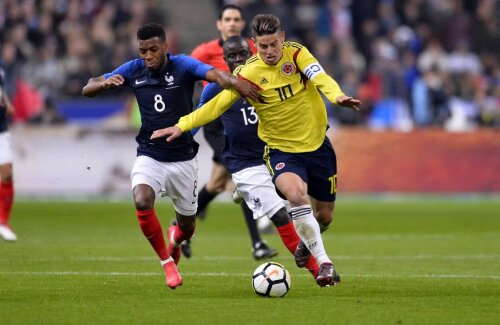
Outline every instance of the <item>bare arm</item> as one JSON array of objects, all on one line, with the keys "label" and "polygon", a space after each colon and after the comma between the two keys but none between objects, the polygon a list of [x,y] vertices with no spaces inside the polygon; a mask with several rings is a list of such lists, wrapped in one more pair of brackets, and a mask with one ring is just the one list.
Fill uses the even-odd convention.
[{"label": "bare arm", "polygon": [[242,80],[227,72],[222,71],[217,69],[213,69],[208,71],[206,75],[206,79],[211,82],[215,82],[225,89],[233,87],[237,91],[243,96],[241,97],[246,97],[256,101],[258,100],[258,91],[257,87],[253,85],[248,81]]},{"label": "bare arm", "polygon": [[121,86],[124,82],[124,78],[120,74],[116,74],[106,79],[102,76],[94,78],[89,79],[88,83],[83,87],[82,91],[82,95],[89,97],[93,97],[109,89],[112,89]]}]

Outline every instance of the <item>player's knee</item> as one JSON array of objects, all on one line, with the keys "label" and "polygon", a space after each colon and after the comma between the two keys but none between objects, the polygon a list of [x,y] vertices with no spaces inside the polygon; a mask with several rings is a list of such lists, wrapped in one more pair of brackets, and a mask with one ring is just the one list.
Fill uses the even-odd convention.
[{"label": "player's knee", "polygon": [[146,193],[142,192],[137,192],[135,193],[134,194],[134,199],[135,205],[137,210],[141,211],[148,210],[152,209],[154,206],[154,195],[152,196]]},{"label": "player's knee", "polygon": [[299,188],[289,188],[284,194],[292,206],[299,206],[309,204],[309,202],[307,196],[307,192]]},{"label": "player's knee", "polygon": [[135,205],[137,210],[142,211],[152,209],[154,206],[155,197],[155,193],[151,187],[147,185],[143,184],[138,184],[140,185],[135,186],[133,190],[134,200]]},{"label": "player's knee", "polygon": [[290,216],[287,211],[285,207],[284,207],[277,211],[271,218],[271,220],[276,227],[280,227],[285,225],[291,222],[291,220]]},{"label": "player's knee", "polygon": [[0,178],[0,180],[4,183],[12,183],[13,181],[13,177],[12,173],[7,173],[3,174]]},{"label": "player's knee", "polygon": [[333,220],[333,209],[325,207],[316,211],[316,218],[319,224],[326,226],[329,226]]}]

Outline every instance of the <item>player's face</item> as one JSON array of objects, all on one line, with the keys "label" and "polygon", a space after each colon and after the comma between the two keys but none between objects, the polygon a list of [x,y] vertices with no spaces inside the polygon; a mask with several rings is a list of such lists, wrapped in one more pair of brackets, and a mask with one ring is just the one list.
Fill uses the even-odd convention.
[{"label": "player's face", "polygon": [[241,35],[245,25],[245,22],[242,17],[239,11],[235,9],[226,9],[223,13],[222,18],[217,21],[217,27],[221,34],[222,39],[225,40],[230,37],[237,35]]},{"label": "player's face", "polygon": [[224,47],[224,58],[229,67],[231,72],[238,66],[244,64],[246,60],[250,58],[252,54],[248,46],[248,44],[244,43],[233,43]]},{"label": "player's face", "polygon": [[264,62],[269,65],[273,65],[277,64],[283,55],[283,51],[282,46],[285,38],[285,34],[282,30],[282,32],[277,32],[273,34],[264,35],[255,37],[255,41],[259,55]]},{"label": "player's face", "polygon": [[152,71],[160,70],[163,66],[165,62],[166,58],[166,53],[168,48],[168,44],[160,39],[160,38],[155,36],[155,37],[145,40],[138,40],[138,48],[140,56],[144,61],[147,68]]}]

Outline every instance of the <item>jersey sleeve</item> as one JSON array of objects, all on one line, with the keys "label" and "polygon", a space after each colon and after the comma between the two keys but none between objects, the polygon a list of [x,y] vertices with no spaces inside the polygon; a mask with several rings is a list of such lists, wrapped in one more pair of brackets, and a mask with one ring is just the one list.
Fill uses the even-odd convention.
[{"label": "jersey sleeve", "polygon": [[194,58],[189,56],[185,56],[183,59],[183,63],[186,69],[198,80],[204,80],[206,79],[206,75],[208,71],[214,69],[211,65],[206,64]]},{"label": "jersey sleeve", "polygon": [[344,95],[337,82],[325,72],[323,68],[314,56],[309,52],[307,48],[301,47],[297,54],[296,61],[297,65],[300,70],[315,86],[318,89],[326,96],[329,101],[335,104],[337,103],[336,97]]},{"label": "jersey sleeve", "polygon": [[236,102],[240,98],[240,94],[236,91],[232,89],[225,89],[207,103],[200,107],[198,109],[191,113],[182,117],[176,125],[178,127],[184,132],[204,125],[214,120],[220,116]]},{"label": "jersey sleeve", "polygon": [[103,75],[105,79],[107,79],[112,76],[118,74],[122,75],[123,76],[125,80],[125,84],[129,84],[130,77],[134,68],[136,67],[136,62],[134,61],[129,61],[120,66],[113,71],[108,73],[106,73]]},{"label": "jersey sleeve", "polygon": [[[201,107],[208,102],[218,94],[222,91],[222,88],[215,83],[210,83],[203,89],[198,107],[196,109],[200,108]],[[200,128],[198,127],[199,128],[194,128],[191,130],[191,134],[194,135],[198,132]]]},{"label": "jersey sleeve", "polygon": [[210,101],[213,98],[223,90],[218,84],[214,83],[210,83],[203,89],[198,107],[199,108]]}]

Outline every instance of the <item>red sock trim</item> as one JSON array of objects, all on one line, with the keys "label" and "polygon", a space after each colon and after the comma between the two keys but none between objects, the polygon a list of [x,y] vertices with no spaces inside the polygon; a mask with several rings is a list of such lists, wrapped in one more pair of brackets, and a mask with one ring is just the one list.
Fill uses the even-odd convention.
[{"label": "red sock trim", "polygon": [[287,248],[292,254],[293,255],[298,244],[300,240],[300,239],[294,227],[292,222],[289,222],[288,224],[278,227],[277,228],[279,234],[282,240],[282,241]]},{"label": "red sock trim", "polygon": [[155,210],[153,207],[152,209],[146,210],[136,210],[136,214],[138,217],[145,216],[152,214],[155,214]]},{"label": "red sock trim", "polygon": [[0,224],[7,224],[9,220],[13,204],[14,194],[14,189],[13,182],[1,182],[0,185]]},{"label": "red sock trim", "polygon": [[174,241],[178,244],[182,243],[184,240],[188,240],[189,239],[193,236],[195,228],[190,229],[186,230],[182,230],[177,223],[174,235]]}]

